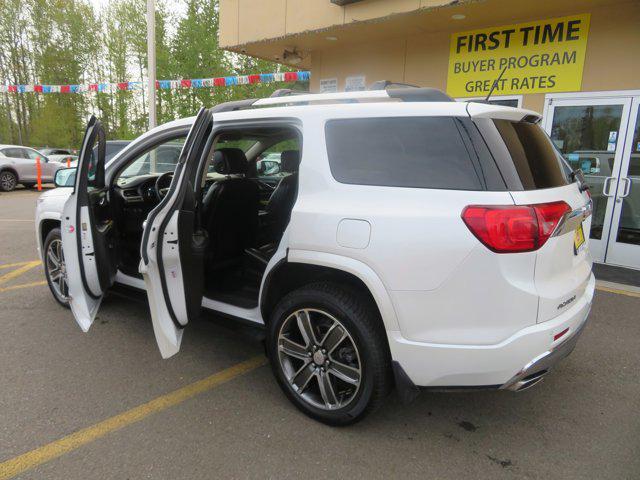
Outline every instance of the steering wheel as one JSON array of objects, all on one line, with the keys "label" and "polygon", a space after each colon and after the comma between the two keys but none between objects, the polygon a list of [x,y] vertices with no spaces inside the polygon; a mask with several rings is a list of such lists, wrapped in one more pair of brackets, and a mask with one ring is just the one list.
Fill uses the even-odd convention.
[{"label": "steering wheel", "polygon": [[162,174],[156,179],[155,188],[156,195],[160,202],[164,198],[169,190],[173,176],[173,172],[169,171]]}]

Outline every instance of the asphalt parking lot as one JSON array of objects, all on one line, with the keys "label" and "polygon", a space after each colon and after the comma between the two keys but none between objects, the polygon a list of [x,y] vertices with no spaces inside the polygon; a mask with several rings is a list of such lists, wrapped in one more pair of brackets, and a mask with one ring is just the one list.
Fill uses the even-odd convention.
[{"label": "asphalt parking lot", "polygon": [[589,324],[574,353],[538,386],[525,392],[423,393],[410,405],[403,405],[394,394],[382,409],[355,426],[337,429],[316,423],[295,410],[282,395],[264,362],[261,345],[248,330],[229,327],[228,322],[201,320],[187,329],[180,355],[162,361],[156,346],[146,305],[140,301],[114,296],[106,299],[89,334],[81,333],[69,311],[58,306],[49,293],[36,254],[33,217],[38,192],[18,190],[0,196],[0,478],[119,478],[395,478],[557,478],[640,479],[640,297],[598,290]]}]

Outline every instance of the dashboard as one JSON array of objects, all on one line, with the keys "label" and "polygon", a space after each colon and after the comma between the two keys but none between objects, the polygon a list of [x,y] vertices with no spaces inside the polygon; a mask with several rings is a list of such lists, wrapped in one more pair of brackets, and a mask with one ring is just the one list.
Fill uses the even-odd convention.
[{"label": "dashboard", "polygon": [[[114,190],[115,194],[123,201],[125,205],[140,203],[155,204],[159,203],[160,197],[156,190],[158,181],[162,175],[165,177],[159,181],[163,195],[170,186],[173,174],[146,174],[127,178],[119,178],[116,183]],[[202,197],[204,197],[211,186],[223,176],[217,175],[208,175],[202,190]]]},{"label": "dashboard", "polygon": [[149,174],[126,178],[119,178],[114,189],[116,195],[120,197],[125,204],[138,203],[159,203],[159,197],[156,191],[156,184],[160,174]]}]

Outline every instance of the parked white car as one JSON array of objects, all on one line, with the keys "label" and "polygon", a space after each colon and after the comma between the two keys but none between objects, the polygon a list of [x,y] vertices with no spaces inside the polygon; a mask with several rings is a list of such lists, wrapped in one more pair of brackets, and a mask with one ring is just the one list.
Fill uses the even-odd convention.
[{"label": "parked white car", "polygon": [[47,183],[53,182],[55,174],[58,169],[63,168],[62,164],[50,161],[48,158],[38,151],[32,148],[14,145],[0,145],[0,191],[12,191],[19,183],[28,188],[33,187],[37,182],[36,158],[40,157],[41,162],[42,182]]},{"label": "parked white car", "polygon": [[[36,209],[37,239],[43,254],[48,281],[57,300],[68,305],[84,332],[90,328],[104,294],[116,283],[146,290],[157,344],[164,358],[179,352],[183,332],[203,308],[264,327],[267,350],[276,379],[287,397],[306,414],[328,424],[351,424],[381,404],[393,385],[407,398],[421,387],[440,389],[477,388],[520,390],[536,383],[575,346],[590,310],[595,284],[587,245],[592,202],[578,175],[572,173],[537,123],[540,115],[527,110],[455,101],[433,89],[388,90],[281,97],[232,102],[199,112],[197,118],[168,123],[141,136],[106,165],[102,154],[89,163],[91,148],[105,138],[100,123],[93,118],[87,127],[74,188],[43,194]],[[256,161],[286,145],[297,145],[281,154],[282,177],[274,189],[257,175]],[[160,150],[184,142],[173,172],[155,170]]]},{"label": "parked white car", "polygon": [[68,165],[68,163],[71,163],[76,164],[78,157],[75,155],[68,155],[70,154],[60,155],[55,154],[47,157],[49,160],[55,162],[60,163],[64,165]]}]

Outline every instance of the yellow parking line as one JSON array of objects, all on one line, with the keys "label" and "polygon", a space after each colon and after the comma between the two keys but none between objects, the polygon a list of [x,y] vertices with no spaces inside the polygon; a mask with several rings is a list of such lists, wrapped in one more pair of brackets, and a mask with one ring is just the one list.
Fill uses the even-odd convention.
[{"label": "yellow parking line", "polygon": [[46,281],[35,281],[37,282],[33,282],[24,284],[14,285],[6,287],[0,287],[0,293],[8,291],[16,290],[26,288],[39,286],[44,285],[48,284],[47,283]]},{"label": "yellow parking line", "polygon": [[628,296],[640,298],[640,293],[625,290],[617,289],[601,286],[596,286],[596,289],[602,291],[606,292],[611,293]]},{"label": "yellow parking line", "polygon": [[1,285],[23,274],[41,264],[40,260],[36,260],[27,263],[20,267],[5,274],[0,277],[0,285]]},{"label": "yellow parking line", "polygon": [[0,269],[13,268],[20,266],[25,265],[31,262],[32,261],[22,261],[24,262],[20,262],[5,264],[0,264]]},{"label": "yellow parking line", "polygon": [[0,463],[0,480],[8,479],[78,448],[106,435],[145,418],[150,415],[157,413],[179,404],[201,393],[205,392],[267,363],[263,356],[257,356],[233,366],[215,374],[169,393],[158,397],[146,403],[119,414],[45,445],[13,458]]}]

